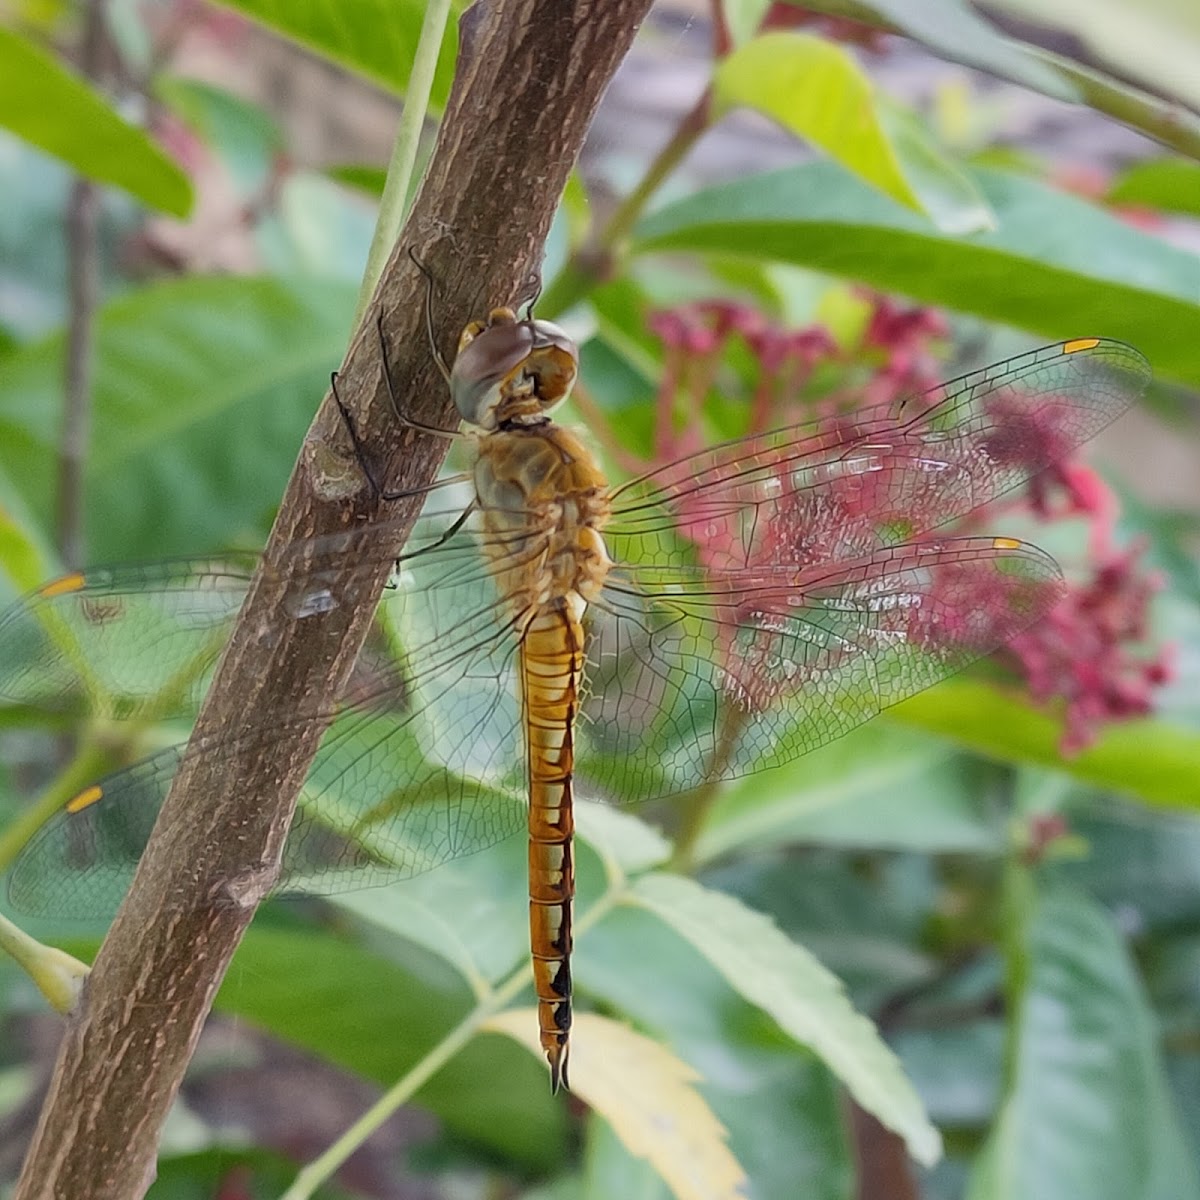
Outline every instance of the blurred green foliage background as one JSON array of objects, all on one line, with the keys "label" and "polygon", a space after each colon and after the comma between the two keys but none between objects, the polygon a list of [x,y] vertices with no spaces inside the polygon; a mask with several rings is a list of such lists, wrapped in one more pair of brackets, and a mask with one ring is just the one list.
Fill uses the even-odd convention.
[{"label": "blurred green foliage background", "polygon": [[[758,1199],[1183,1200],[1200,1196],[1200,471],[1200,96],[1194,91],[1200,20],[1183,5],[1059,0],[1029,13],[1010,0],[993,23],[957,0],[808,6],[729,0],[723,4],[660,4],[608,98],[548,245],[539,314],[566,322],[583,344],[585,388],[565,420],[593,425],[614,474],[652,457],[667,357],[652,315],[721,296],[781,327],[822,326],[836,345],[821,388],[865,386],[895,365],[894,349],[867,336],[884,292],[907,314],[936,307],[941,332],[919,342],[950,374],[1054,338],[1107,335],[1139,346],[1157,373],[1148,401],[1094,453],[1121,504],[1113,536],[1157,582],[1148,628],[1129,639],[1131,660],[1170,663],[1149,716],[1093,726],[1091,744],[1064,757],[1063,699],[1038,707],[993,668],[956,679],[790,767],[731,786],[705,819],[689,880],[661,868],[670,847],[635,814],[582,814],[581,912],[599,906],[576,951],[579,1004],[644,1033],[697,1073],[696,1088],[729,1136],[684,1121],[683,1085],[656,1059],[626,1096],[550,1099],[540,1059],[499,1031],[472,1037],[320,1195],[521,1197],[544,1200],[742,1194],[716,1182],[688,1191],[673,1168],[727,1151]],[[63,0],[23,0],[0,9],[0,597],[5,605],[63,568],[55,538],[66,328],[73,315],[63,217],[77,176],[102,183],[84,535],[89,563],[257,548],[350,328],[394,119],[425,10],[420,0],[238,0],[220,7],[186,0],[108,0],[98,87],[72,66],[84,12]],[[275,1195],[383,1089],[405,1079],[526,956],[524,846],[517,840],[399,887],[264,910],[238,956],[162,1147],[155,1199]],[[26,977],[0,961],[0,1179],[14,1179],[50,1061],[54,1022]],[[11,823],[52,779],[70,730],[51,714],[0,706],[0,821]],[[708,439],[744,432],[760,364],[738,343],[725,348],[687,418]],[[1041,523],[1008,513],[1004,530],[1045,544],[1077,579],[1095,565],[1085,519]],[[422,150],[430,147],[453,70],[453,28],[443,44]],[[87,954],[103,931],[46,925],[32,931]],[[631,1149],[630,1129],[656,1129],[652,1163]]]}]

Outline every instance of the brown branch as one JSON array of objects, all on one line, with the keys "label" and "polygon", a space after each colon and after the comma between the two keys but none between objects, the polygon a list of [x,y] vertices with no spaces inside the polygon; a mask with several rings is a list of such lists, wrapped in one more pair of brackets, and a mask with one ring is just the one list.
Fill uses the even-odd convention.
[{"label": "brown branch", "polygon": [[883,1126],[872,1114],[850,1101],[851,1128],[857,1166],[857,1200],[877,1200],[883,1196],[891,1200],[919,1200],[919,1191],[913,1177],[904,1141],[902,1136]]},{"label": "brown branch", "polygon": [[[287,739],[238,753],[187,755],[127,898],[98,957],[79,1010],[68,1024],[48,1097],[14,1200],[125,1200],[142,1195],[153,1175],[156,1140],[222,976],[259,902],[274,881],[292,809],[322,731],[315,722]],[[453,416],[424,338],[422,280],[407,256],[411,245],[437,279],[435,325],[440,345],[450,347],[460,326],[483,307],[526,296],[552,215],[597,103],[651,0],[495,0],[471,8],[461,22],[458,72],[429,172],[371,306],[350,345],[338,390],[355,415],[366,450],[391,488],[419,488],[433,478],[446,448],[441,440],[396,429],[386,400],[374,323],[377,309],[383,314],[399,399],[420,420],[445,427]],[[237,738],[251,713],[256,724],[328,709],[347,678],[389,570],[383,553],[371,577],[347,562],[337,577],[323,580],[339,603],[302,620],[288,619],[296,600],[287,569],[259,570],[193,735],[192,746]],[[295,468],[263,561],[279,565],[301,539],[414,515],[419,502],[376,503],[348,453],[346,430],[327,395]]]}]

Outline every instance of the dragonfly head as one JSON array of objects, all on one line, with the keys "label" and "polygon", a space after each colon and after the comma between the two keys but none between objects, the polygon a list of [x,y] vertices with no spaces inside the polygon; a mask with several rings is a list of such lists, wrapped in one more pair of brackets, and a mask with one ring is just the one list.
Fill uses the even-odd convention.
[{"label": "dragonfly head", "polygon": [[550,411],[568,396],[578,373],[578,347],[557,324],[530,318],[519,320],[511,308],[495,308],[490,314],[486,322],[473,322],[464,329],[450,376],[451,395],[463,419],[486,430],[513,425],[530,425],[544,423]]}]

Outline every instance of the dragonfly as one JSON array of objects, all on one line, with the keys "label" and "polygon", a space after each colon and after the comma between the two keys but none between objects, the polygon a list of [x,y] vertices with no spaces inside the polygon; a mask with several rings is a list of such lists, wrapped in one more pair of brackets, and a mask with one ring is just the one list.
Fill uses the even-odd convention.
[{"label": "dragonfly", "polygon": [[[1146,389],[1150,367],[1139,352],[1114,340],[1086,337],[1045,346],[892,403],[731,441],[611,485],[584,437],[550,418],[577,381],[579,349],[560,326],[500,307],[466,327],[446,380],[475,455],[471,471],[435,484],[399,559],[388,523],[316,539],[268,564],[230,555],[73,572],[32,592],[0,619],[0,693],[19,703],[146,723],[194,715],[255,569],[285,572],[288,598],[278,620],[302,621],[339,603],[357,571],[393,570],[370,638],[336,712],[296,710],[287,727],[246,725],[235,742],[193,743],[187,753],[228,757],[320,723],[327,727],[296,808],[277,891],[325,894],[407,878],[525,831],[528,840],[530,941],[540,1034],[554,1089],[566,1084],[570,1027],[575,795],[621,804],[683,794],[795,760],[964,668],[1039,620],[1064,594],[1062,572],[1047,553],[1014,537],[954,535],[947,527],[1023,484],[1111,423]],[[8,878],[11,905],[28,915],[90,917],[116,910],[185,750],[176,745],[110,774],[78,794],[25,845]]]}]

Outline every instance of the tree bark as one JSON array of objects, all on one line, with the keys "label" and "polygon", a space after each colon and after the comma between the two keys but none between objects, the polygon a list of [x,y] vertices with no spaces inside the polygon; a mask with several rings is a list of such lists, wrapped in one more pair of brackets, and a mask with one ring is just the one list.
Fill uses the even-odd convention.
[{"label": "tree bark", "polygon": [[[96,960],[78,1009],[68,1022],[51,1087],[13,1200],[126,1200],[143,1195],[153,1177],[158,1136],[224,972],[259,902],[275,881],[294,802],[323,732],[319,721],[296,725],[286,739],[236,748],[250,713],[256,725],[331,709],[351,670],[403,535],[369,573],[346,561],[326,581],[339,603],[298,620],[288,617],[302,597],[290,576],[303,564],[294,547],[306,538],[416,517],[421,499],[388,503],[378,500],[357,467],[339,411],[327,395],[304,443],[263,558],[193,734],[192,746],[230,743],[229,754],[189,754],[177,775],[131,889]],[[432,481],[445,453],[445,440],[397,427],[387,398],[375,321],[381,313],[400,405],[419,421],[448,429],[457,421],[428,347],[424,325],[425,283],[407,255],[412,247],[436,279],[435,337],[447,351],[464,323],[493,305],[526,299],[553,213],[601,94],[631,42],[651,0],[495,0],[474,5],[462,18],[457,76],[426,179],[364,319],[353,337],[337,384],[376,472],[389,489],[418,489]]]}]

